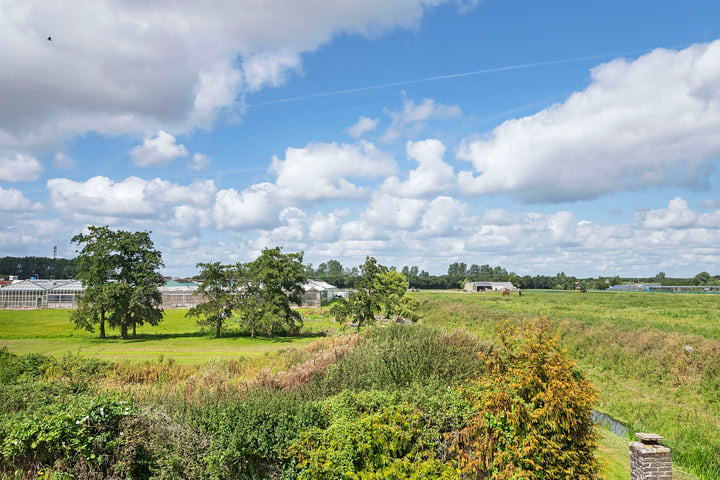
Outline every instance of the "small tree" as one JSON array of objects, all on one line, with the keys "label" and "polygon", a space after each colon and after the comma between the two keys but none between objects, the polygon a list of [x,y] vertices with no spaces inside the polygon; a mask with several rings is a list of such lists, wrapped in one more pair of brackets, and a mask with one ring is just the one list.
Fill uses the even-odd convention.
[{"label": "small tree", "polygon": [[361,275],[359,279],[355,284],[355,292],[347,298],[342,298],[331,307],[332,314],[340,321],[353,321],[359,331],[364,324],[370,324],[374,322],[374,314],[379,310],[380,304],[380,297],[377,292],[376,288],[375,277],[381,273],[387,272],[387,268],[378,264],[375,258],[367,256],[364,264],[360,267]]},{"label": "small tree", "polygon": [[697,286],[699,286],[706,285],[711,279],[711,275],[707,272],[700,272],[700,273],[696,275],[693,279],[693,284]]},{"label": "small tree", "polygon": [[219,262],[212,263],[198,263],[197,267],[201,267],[200,277],[202,281],[195,295],[202,295],[204,301],[187,311],[186,317],[195,317],[199,326],[210,326],[215,328],[215,337],[220,339],[223,326],[227,319],[231,317],[236,304],[237,282],[237,269],[228,265],[223,265]]},{"label": "small tree", "polygon": [[360,267],[361,276],[355,285],[355,291],[350,297],[341,299],[331,307],[331,311],[335,318],[341,321],[350,321],[354,323],[358,330],[364,325],[370,324],[375,321],[375,314],[384,313],[388,318],[398,314],[404,318],[414,320],[418,317],[415,311],[418,306],[417,301],[407,293],[408,284],[405,276],[382,265],[378,264],[374,257],[366,257],[365,263]]},{"label": "small tree", "polygon": [[380,304],[382,313],[385,317],[390,318],[400,313],[400,306],[402,298],[406,295],[408,287],[408,281],[404,275],[395,271],[388,271],[376,275],[374,279],[375,289],[378,293],[380,297]]}]

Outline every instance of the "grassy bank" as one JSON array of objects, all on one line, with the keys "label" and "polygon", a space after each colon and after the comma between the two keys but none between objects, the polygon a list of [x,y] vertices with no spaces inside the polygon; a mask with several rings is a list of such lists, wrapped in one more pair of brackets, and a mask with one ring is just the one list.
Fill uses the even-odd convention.
[{"label": "grassy bank", "polygon": [[[547,334],[547,324],[539,322],[508,334],[513,346],[499,350],[460,331],[445,334],[435,329],[389,324],[355,334],[324,338],[310,346],[267,355],[284,367],[275,371],[250,372],[244,362],[229,361],[193,366],[173,362],[117,363],[67,356],[60,359],[40,354],[17,356],[0,347],[0,478],[60,480],[98,478],[196,479],[200,478],[312,480],[322,478],[489,478],[502,471],[527,479],[539,469],[550,478],[564,478],[569,471],[577,480],[592,480],[600,467],[595,458],[596,428],[590,420],[592,388]],[[512,404],[512,416],[506,408],[506,400]]]},{"label": "grassy bank", "polygon": [[564,346],[600,391],[597,408],[626,423],[632,431],[650,431],[662,434],[673,451],[673,460],[703,479],[720,479],[720,300],[720,296],[631,293],[528,292],[503,298],[500,294],[424,293],[417,294],[422,304],[425,324],[449,330],[461,328],[481,338],[489,338],[495,330],[497,322],[507,318],[518,323],[543,313],[553,321],[553,330],[562,336]]}]

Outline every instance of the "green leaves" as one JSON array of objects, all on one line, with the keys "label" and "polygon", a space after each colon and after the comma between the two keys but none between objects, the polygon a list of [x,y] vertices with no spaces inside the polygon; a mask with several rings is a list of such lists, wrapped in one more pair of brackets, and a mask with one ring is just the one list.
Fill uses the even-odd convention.
[{"label": "green leaves", "polygon": [[362,276],[356,284],[354,293],[348,298],[341,299],[331,307],[331,312],[340,322],[351,321],[359,330],[361,326],[374,323],[376,314],[381,314],[390,319],[398,315],[406,320],[414,321],[419,318],[417,311],[419,304],[407,291],[408,285],[406,276],[377,263],[376,259],[372,257],[366,257],[366,261],[361,267]]},{"label": "green leaves", "polygon": [[255,337],[257,330],[261,329],[271,337],[279,327],[289,327],[291,331],[299,329],[302,325],[301,315],[290,306],[302,304],[303,285],[306,280],[305,269],[302,264],[303,252],[283,254],[280,247],[264,249],[261,255],[254,261],[247,264],[223,265],[219,262],[197,264],[201,269],[200,275],[203,280],[197,293],[205,298],[205,302],[191,309],[187,315],[191,317],[198,317],[199,325],[213,325],[216,329],[216,337],[220,337],[222,329],[227,319],[234,315],[251,330],[251,336]]},{"label": "green leaves", "polygon": [[195,294],[203,297],[204,301],[189,310],[185,316],[190,317],[196,317],[198,325],[205,326],[214,326],[216,330],[216,338],[220,338],[222,328],[226,321],[231,315],[236,306],[241,274],[239,267],[223,265],[219,262],[212,263],[198,263],[197,266],[201,268],[200,276],[203,280]]},{"label": "green leaves", "polygon": [[127,338],[128,328],[147,323],[155,326],[163,319],[162,296],[158,288],[164,281],[158,270],[163,264],[160,252],[154,248],[149,232],[129,232],[121,230],[114,231],[105,226],[100,227],[90,226],[87,234],[80,234],[73,237],[71,241],[83,247],[78,253],[79,276],[85,290],[78,302],[78,308],[73,312],[71,319],[77,327],[93,331],[96,324],[100,326],[100,337],[104,339],[106,317],[111,327],[120,328],[122,338]]},{"label": "green leaves", "polygon": [[[590,416],[596,393],[590,383],[577,374],[574,364],[560,347],[558,338],[548,336],[549,323],[545,317],[519,328],[506,325],[498,330],[502,347],[486,355],[486,373],[466,388],[466,396],[475,406],[478,412],[458,435],[455,448],[465,473],[483,478],[491,473],[495,479],[534,478],[563,478],[594,479],[600,466],[594,456],[598,434]],[[538,472],[543,472],[544,477],[539,477]]]}]

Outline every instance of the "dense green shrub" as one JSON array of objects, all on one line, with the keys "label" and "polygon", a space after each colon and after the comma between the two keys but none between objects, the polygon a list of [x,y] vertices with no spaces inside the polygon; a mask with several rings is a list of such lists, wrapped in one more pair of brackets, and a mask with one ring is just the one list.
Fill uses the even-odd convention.
[{"label": "dense green shrub", "polygon": [[138,459],[126,465],[114,455],[123,441],[122,425],[124,418],[137,414],[137,408],[131,400],[122,400],[118,395],[103,395],[91,396],[81,395],[69,403],[49,404],[34,410],[27,410],[4,416],[0,429],[0,471],[29,470],[45,467],[62,471],[72,471],[79,464],[91,464],[92,468],[109,476],[119,473],[134,474],[142,464]]},{"label": "dense green shrub", "polygon": [[[278,382],[284,374],[268,374],[267,381],[227,382],[231,373],[203,376],[202,390],[175,381],[190,374],[168,374],[169,363],[114,366],[105,362],[69,356],[59,360],[40,355],[18,356],[0,351],[0,478],[92,479],[96,478],[181,479],[262,479],[537,478],[592,478],[598,467],[593,455],[595,436],[588,412],[594,398],[592,390],[557,345],[557,339],[547,338],[546,324],[539,321],[522,330],[503,330],[498,348],[482,345],[464,333],[445,334],[431,329],[395,325],[369,329],[349,352],[327,357],[306,381]],[[132,384],[140,400],[134,400],[128,391],[121,396],[101,390],[102,378],[110,391]]]},{"label": "dense green shrub", "polygon": [[457,425],[458,418],[462,417],[463,407],[453,408],[453,404],[462,404],[458,391],[452,390],[446,397],[450,401],[444,415],[438,410],[431,411],[411,402],[412,391],[387,393],[377,391],[353,393],[346,391],[323,402],[324,410],[331,422],[327,428],[314,427],[307,430],[288,448],[297,460],[298,480],[328,479],[457,478],[458,472],[453,463],[448,461],[448,446],[445,441],[445,434]]},{"label": "dense green shrub", "polygon": [[188,425],[197,430],[210,439],[211,444],[205,460],[211,473],[218,478],[251,479],[260,479],[278,475],[293,464],[285,449],[302,431],[311,427],[323,427],[324,421],[319,404],[305,400],[300,394],[267,389],[248,392],[242,399],[209,399],[201,404],[189,406],[184,414]]}]

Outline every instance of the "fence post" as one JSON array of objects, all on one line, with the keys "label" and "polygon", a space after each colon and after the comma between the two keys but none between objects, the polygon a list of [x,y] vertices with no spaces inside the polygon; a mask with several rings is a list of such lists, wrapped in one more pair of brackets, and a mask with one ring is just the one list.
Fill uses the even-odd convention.
[{"label": "fence post", "polygon": [[631,480],[672,480],[671,456],[671,452],[669,448],[660,444],[663,439],[661,436],[653,433],[636,433],[636,437],[641,441],[630,442],[629,447],[630,454]]}]

